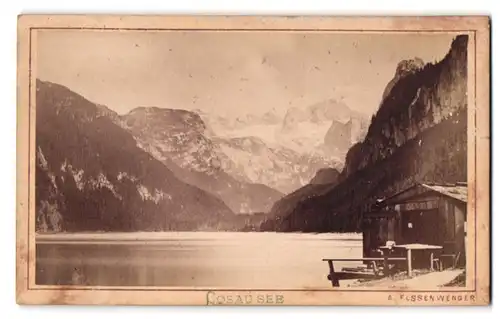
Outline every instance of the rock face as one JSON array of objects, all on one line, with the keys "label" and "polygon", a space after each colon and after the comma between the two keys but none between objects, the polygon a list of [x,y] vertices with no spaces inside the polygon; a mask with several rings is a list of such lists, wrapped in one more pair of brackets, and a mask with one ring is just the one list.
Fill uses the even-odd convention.
[{"label": "rock face", "polygon": [[215,143],[206,134],[206,126],[198,113],[182,110],[158,108],[154,107],[146,108],[142,107],[133,110],[120,118],[122,126],[132,134],[136,140],[138,146],[163,163],[174,172],[177,177],[185,182],[196,186],[220,198],[236,213],[246,213],[269,211],[273,203],[282,196],[280,192],[265,185],[245,178],[236,179],[226,172],[226,168],[235,164],[221,152],[219,143]]},{"label": "rock face", "polygon": [[310,185],[284,198],[277,214],[279,220],[265,222],[262,228],[283,231],[359,231],[359,215],[364,206],[374,202],[378,198],[387,196],[410,186],[418,181],[451,182],[466,181],[467,173],[467,36],[462,35],[454,39],[450,50],[443,60],[436,64],[421,65],[420,61],[404,61],[398,65],[395,78],[388,86],[379,109],[372,119],[366,138],[352,146],[346,155],[346,163],[337,183],[318,185]]},{"label": "rock face", "polygon": [[325,135],[324,142],[328,149],[336,153],[342,154],[346,152],[352,144],[351,138],[352,130],[352,122],[349,118],[349,121],[345,123],[334,121]]},{"label": "rock face", "polygon": [[424,67],[424,62],[420,58],[416,57],[414,59],[406,60],[401,61],[397,66],[395,74],[392,80],[388,84],[385,89],[383,93],[382,100],[383,103],[387,97],[391,92],[395,85],[395,84],[399,82],[401,78],[405,77],[411,74],[415,74],[418,71]]},{"label": "rock face", "polygon": [[36,172],[36,231],[134,231],[226,229],[230,228],[235,216],[222,200],[194,186],[182,182],[166,166],[138,147],[131,134],[113,122],[105,108],[98,106],[63,86],[47,82],[37,81]]}]

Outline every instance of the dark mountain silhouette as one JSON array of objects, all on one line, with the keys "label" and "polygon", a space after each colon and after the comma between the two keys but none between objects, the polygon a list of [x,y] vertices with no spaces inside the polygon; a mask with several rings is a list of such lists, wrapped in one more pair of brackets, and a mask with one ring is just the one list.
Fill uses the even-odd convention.
[{"label": "dark mountain silhouette", "polygon": [[113,122],[106,108],[93,103],[63,86],[47,82],[37,81],[36,103],[37,107],[36,146],[37,151],[36,180],[36,201],[37,219],[36,226],[38,231],[120,231],[193,230],[208,229],[219,230],[231,228],[235,218],[234,213],[218,198],[199,188],[180,181],[171,170],[139,147],[131,134]]},{"label": "dark mountain silhouette", "polygon": [[310,184],[333,184],[337,183],[340,176],[340,172],[336,169],[332,168],[319,169],[315,176],[310,182]]}]

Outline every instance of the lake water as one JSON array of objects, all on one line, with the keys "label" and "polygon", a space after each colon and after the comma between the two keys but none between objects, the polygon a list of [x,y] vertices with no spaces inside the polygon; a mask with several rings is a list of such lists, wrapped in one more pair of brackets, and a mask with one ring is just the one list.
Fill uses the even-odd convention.
[{"label": "lake water", "polygon": [[[37,235],[36,262],[36,284],[41,285],[145,286],[237,288],[325,288],[331,286],[326,278],[328,266],[321,258],[354,258],[362,256],[362,239],[360,234],[320,234],[274,233],[182,232],[171,232],[167,233],[122,233]],[[353,266],[351,262],[344,266]]]}]

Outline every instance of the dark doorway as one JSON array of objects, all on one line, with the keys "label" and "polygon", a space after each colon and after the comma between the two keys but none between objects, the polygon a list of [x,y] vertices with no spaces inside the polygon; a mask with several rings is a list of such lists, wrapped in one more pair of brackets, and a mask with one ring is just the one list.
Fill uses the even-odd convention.
[{"label": "dark doorway", "polygon": [[442,232],[442,225],[439,221],[437,212],[437,208],[432,210],[422,210],[402,211],[402,237],[405,244],[414,243],[437,245],[440,243]]}]

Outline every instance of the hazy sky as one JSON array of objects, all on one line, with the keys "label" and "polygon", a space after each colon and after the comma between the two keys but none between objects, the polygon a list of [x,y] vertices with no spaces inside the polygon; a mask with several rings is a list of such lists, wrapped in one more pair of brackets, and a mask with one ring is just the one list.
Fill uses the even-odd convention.
[{"label": "hazy sky", "polygon": [[374,113],[378,107],[383,90],[393,76],[398,62],[404,59],[419,57],[426,62],[440,61],[449,49],[453,35],[443,34],[410,35],[406,34],[366,34],[263,32],[166,31],[162,32],[124,31],[43,30],[38,32],[37,62],[37,78],[65,85],[94,102],[103,104],[120,113],[125,113],[138,106],[154,106],[170,108],[193,109],[232,114],[263,113],[274,108],[279,113],[284,113],[287,108],[292,106],[303,107],[332,98],[343,100],[350,108],[367,113]]}]

